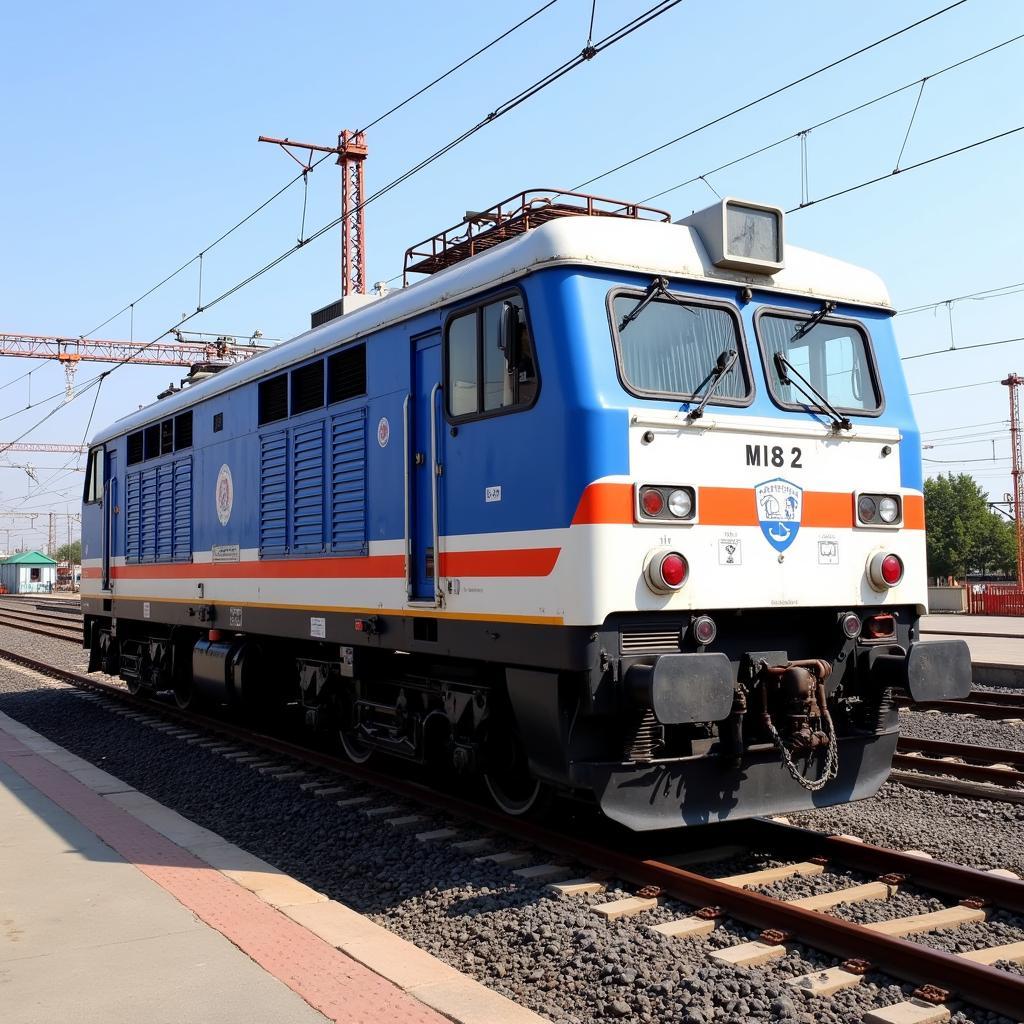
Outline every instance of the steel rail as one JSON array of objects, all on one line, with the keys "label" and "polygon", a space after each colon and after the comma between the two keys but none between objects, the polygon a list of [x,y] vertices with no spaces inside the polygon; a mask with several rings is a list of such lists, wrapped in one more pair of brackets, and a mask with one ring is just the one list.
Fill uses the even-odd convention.
[{"label": "steel rail", "polygon": [[962,700],[914,702],[907,698],[897,697],[896,704],[900,707],[909,707],[916,711],[936,710],[953,714],[972,714],[980,718],[997,719],[1012,717],[1024,717],[1024,695],[999,694],[999,701],[979,700],[982,695],[975,691],[969,697]]},{"label": "steel rail", "polygon": [[[996,767],[990,764],[984,765],[948,761],[919,755],[913,756],[897,753],[892,760],[892,768],[915,772],[925,775],[947,775],[960,779],[993,783],[1010,789],[1019,783],[1024,783],[1024,772],[1011,767]],[[1020,795],[1024,796],[1024,791],[1020,791]]]},{"label": "steel rail", "polygon": [[53,632],[49,630],[36,627],[19,620],[7,620],[0,612],[0,626],[28,632],[53,639],[68,641],[81,646],[81,635],[74,636],[62,633]]},{"label": "steel rail", "polygon": [[[715,906],[746,924],[788,931],[793,939],[842,958],[866,959],[880,970],[915,983],[938,985],[970,1003],[1015,1019],[1024,1003],[1024,977],[903,939],[891,937],[823,913],[812,911],[653,859],[645,858],[533,822],[518,820],[455,795],[438,792],[411,781],[387,776],[331,755],[228,723],[130,695],[126,690],[0,648],[0,659],[21,664],[48,676],[246,744],[360,780],[555,853],[576,860],[636,884],[657,886],[666,894],[697,907]],[[796,846],[804,857],[813,852],[859,868],[886,873],[899,866],[909,879],[942,891],[997,898],[1000,906],[1024,909],[1024,883],[943,861],[918,859],[899,852],[758,819],[748,824],[752,832]]]},{"label": "steel rail", "polygon": [[46,613],[41,613],[18,609],[5,605],[0,605],[0,615],[8,615],[27,622],[51,624],[80,630],[82,622],[81,618],[74,620],[69,620],[66,616],[62,617]]},{"label": "steel rail", "polygon": [[938,740],[901,736],[898,741],[897,752],[918,751],[925,754],[960,757],[965,759],[989,763],[1001,763],[1024,767],[1024,752],[1007,748],[978,746]]}]

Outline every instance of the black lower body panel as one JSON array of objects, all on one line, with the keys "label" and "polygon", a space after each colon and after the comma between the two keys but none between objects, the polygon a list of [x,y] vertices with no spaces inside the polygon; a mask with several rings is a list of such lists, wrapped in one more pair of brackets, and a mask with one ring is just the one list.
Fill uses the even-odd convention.
[{"label": "black lower body panel", "polygon": [[[661,762],[624,764],[575,763],[572,768],[573,784],[592,790],[604,814],[633,830],[644,831],[807,810],[874,796],[888,775],[899,732],[893,730],[870,736],[844,737],[839,740],[838,777],[815,793],[801,787],[790,775],[776,750],[767,747],[746,750],[739,768],[723,768],[720,757],[701,756]],[[821,754],[808,765],[798,762],[798,768],[815,779],[822,770]]]}]

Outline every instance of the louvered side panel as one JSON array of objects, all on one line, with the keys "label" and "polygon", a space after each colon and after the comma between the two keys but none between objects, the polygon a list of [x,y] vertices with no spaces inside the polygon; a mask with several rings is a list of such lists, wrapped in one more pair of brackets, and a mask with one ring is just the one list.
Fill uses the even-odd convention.
[{"label": "louvered side panel", "polygon": [[125,557],[127,562],[138,562],[140,558],[140,499],[141,489],[139,472],[126,476],[125,499]]},{"label": "louvered side panel", "polygon": [[178,561],[189,561],[192,556],[192,462],[191,457],[177,461],[174,465],[173,498],[173,560]]},{"label": "louvered side panel", "polygon": [[331,422],[331,462],[330,466],[331,528],[331,546],[333,551],[350,554],[363,554],[367,551],[366,535],[366,408],[358,408],[334,417]]},{"label": "louvered side panel", "polygon": [[154,561],[156,557],[157,515],[157,471],[155,467],[141,473],[140,524],[140,545],[142,561]]},{"label": "louvered side panel", "polygon": [[170,561],[173,554],[173,464],[167,463],[157,467],[157,496],[156,557],[157,561]]},{"label": "louvered side panel", "polygon": [[292,430],[292,551],[319,552],[324,551],[324,422],[318,423]]},{"label": "louvered side panel", "polygon": [[260,487],[260,553],[283,553],[287,551],[288,533],[288,470],[287,459],[288,453],[287,432],[282,432],[261,436]]}]

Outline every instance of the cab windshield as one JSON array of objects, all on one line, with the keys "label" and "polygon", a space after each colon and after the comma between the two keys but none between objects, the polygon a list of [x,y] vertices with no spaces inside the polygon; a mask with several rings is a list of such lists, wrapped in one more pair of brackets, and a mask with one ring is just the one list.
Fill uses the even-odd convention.
[{"label": "cab windshield", "polygon": [[662,298],[650,299],[638,311],[638,303],[644,302],[644,292],[617,292],[610,303],[620,377],[628,390],[639,395],[692,400],[714,380],[714,373],[720,354],[737,352],[740,356],[717,384],[711,402],[742,404],[750,394],[749,378],[735,317],[725,308]]},{"label": "cab windshield", "polygon": [[851,323],[821,320],[807,328],[808,317],[773,314],[764,314],[757,318],[757,331],[764,355],[765,368],[772,395],[778,404],[785,407],[806,408],[810,403],[793,382],[783,383],[778,372],[775,357],[778,353],[836,409],[853,413],[873,413],[880,409],[881,397],[872,367],[867,337],[861,328]]}]

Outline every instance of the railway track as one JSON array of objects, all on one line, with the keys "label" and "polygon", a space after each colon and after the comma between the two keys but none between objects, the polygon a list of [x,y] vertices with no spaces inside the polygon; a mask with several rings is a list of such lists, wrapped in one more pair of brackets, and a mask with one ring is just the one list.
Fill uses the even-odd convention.
[{"label": "railway track", "polygon": [[1016,718],[1024,718],[1024,694],[1009,692],[1010,693],[986,690],[974,690],[963,700],[920,702],[912,702],[908,697],[896,697],[897,707],[912,707],[916,711],[935,711],[953,714],[969,714],[981,718],[998,720]]},{"label": "railway track", "polygon": [[[991,906],[1024,913],[1024,880],[766,820],[743,823],[740,833],[748,843],[764,845],[793,863],[763,871],[718,878],[688,870],[687,866],[709,861],[708,851],[652,851],[629,847],[648,840],[602,842],[528,821],[518,821],[470,800],[347,762],[339,757],[218,719],[181,710],[162,701],[130,696],[125,689],[0,648],[0,658],[70,684],[137,720],[177,731],[209,746],[209,737],[270,757],[273,768],[258,756],[247,758],[254,766],[286,777],[311,771],[322,780],[308,784],[326,796],[339,791],[331,782],[355,780],[385,794],[498,834],[519,847],[526,843],[557,858],[587,865],[597,875],[571,882],[552,883],[569,899],[574,891],[597,891],[601,877],[613,876],[639,887],[635,896],[591,907],[609,921],[650,908],[671,897],[696,908],[691,915],[655,927],[665,935],[706,934],[729,918],[764,930],[757,941],[710,953],[735,965],[761,963],[785,954],[786,943],[801,942],[845,960],[841,967],[796,981],[805,985],[831,985],[831,991],[853,985],[876,969],[920,985],[915,996],[935,1003],[957,998],[1016,1019],[1024,1002],[1024,977],[990,966],[1001,958],[1024,962],[1024,943],[1011,943],[957,956],[901,937],[985,918]],[[920,887],[949,897],[951,905],[939,912],[871,925],[858,925],[823,912],[829,908],[863,899],[880,899],[905,884]],[[821,873],[828,864],[879,876],[876,882],[788,902],[748,888],[795,875]],[[534,878],[550,867],[557,878],[558,864],[532,867]],[[916,741],[923,755],[937,753],[926,741]]]},{"label": "railway track", "polygon": [[910,786],[976,798],[995,799],[1013,803],[1024,803],[1024,752],[1000,747],[989,747],[901,736],[893,759],[890,779]]},{"label": "railway track", "polygon": [[81,645],[82,639],[81,626],[73,623],[63,624],[51,623],[44,619],[39,619],[12,613],[0,607],[0,625],[47,637],[53,639],[68,641]]}]

